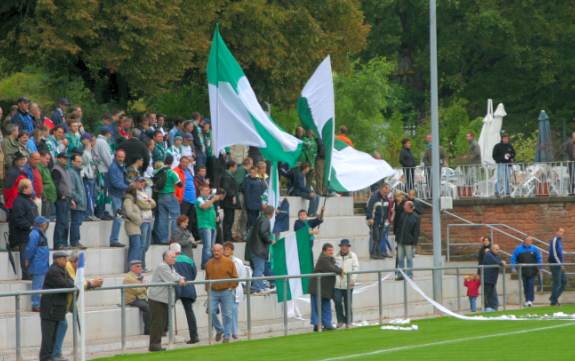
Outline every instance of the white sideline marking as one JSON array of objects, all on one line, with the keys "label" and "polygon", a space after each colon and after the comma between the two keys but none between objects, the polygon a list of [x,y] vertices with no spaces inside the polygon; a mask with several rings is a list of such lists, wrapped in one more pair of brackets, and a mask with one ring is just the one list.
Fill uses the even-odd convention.
[{"label": "white sideline marking", "polygon": [[494,334],[461,338],[441,341],[416,345],[409,345],[377,350],[369,352],[346,355],[322,359],[318,361],[337,361],[346,360],[377,355],[411,350],[437,346],[447,345],[479,340],[515,335],[524,334],[553,329],[574,326],[575,324],[571,323],[566,324],[562,324],[537,328]]}]

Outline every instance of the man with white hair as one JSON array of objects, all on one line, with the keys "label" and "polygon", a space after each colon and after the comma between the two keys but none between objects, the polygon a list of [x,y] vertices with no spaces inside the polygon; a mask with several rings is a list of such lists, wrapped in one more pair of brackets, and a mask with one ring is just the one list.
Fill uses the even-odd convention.
[{"label": "man with white hair", "polygon": [[[168,322],[168,308],[170,287],[150,287],[148,291],[148,295],[150,310],[150,336],[149,351],[154,352],[167,350],[161,346],[161,338]],[[154,270],[151,281],[153,283],[177,283],[181,286],[185,286],[185,278],[178,274],[174,267],[176,260],[176,253],[172,251],[167,251],[163,253],[163,262]]]}]

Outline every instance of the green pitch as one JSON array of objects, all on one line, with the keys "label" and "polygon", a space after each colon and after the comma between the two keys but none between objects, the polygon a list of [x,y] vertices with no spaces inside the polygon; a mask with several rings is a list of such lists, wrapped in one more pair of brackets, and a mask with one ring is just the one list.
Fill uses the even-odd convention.
[{"label": "green pitch", "polygon": [[[227,361],[259,360],[270,361],[315,361],[374,360],[397,361],[414,360],[467,361],[477,360],[488,361],[575,360],[575,321],[464,321],[443,317],[412,322],[420,327],[418,331],[383,331],[376,327],[367,327],[321,333],[312,333],[200,347],[194,347],[159,353],[116,356],[99,360],[118,361],[148,361],[159,360],[182,361],[194,360]],[[570,314],[575,313],[575,306],[565,306],[558,308],[536,308],[506,313],[515,315],[530,314],[550,314],[561,311]]]}]

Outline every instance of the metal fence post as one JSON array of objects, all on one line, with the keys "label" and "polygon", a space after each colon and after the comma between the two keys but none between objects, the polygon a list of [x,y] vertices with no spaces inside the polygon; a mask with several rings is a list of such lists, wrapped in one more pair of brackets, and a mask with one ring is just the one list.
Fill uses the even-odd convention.
[{"label": "metal fence post", "polygon": [[502,297],[503,301],[503,310],[506,310],[507,298],[506,293],[506,268],[504,265],[502,268],[502,277],[503,275],[502,282],[502,287],[503,293]]},{"label": "metal fence post", "polygon": [[126,314],[125,293],[125,288],[121,288],[120,291],[121,299],[120,303],[121,309],[121,351],[125,353],[126,345]]},{"label": "metal fence post", "polygon": [[407,319],[408,317],[408,298],[407,285],[407,281],[405,277],[403,279],[403,296],[404,315],[404,319]]},{"label": "metal fence post", "polygon": [[461,291],[460,286],[460,269],[458,266],[456,269],[456,281],[457,299],[457,306],[458,312],[461,312],[461,304],[460,295]]},{"label": "metal fence post", "polygon": [[16,295],[15,298],[15,306],[16,340],[16,359],[17,361],[21,361],[23,360],[22,356],[21,345],[21,308],[20,295]]},{"label": "metal fence post", "polygon": [[346,276],[347,287],[346,294],[346,328],[349,328],[352,323],[352,296],[353,288],[349,286],[351,286],[351,274],[347,273]]},{"label": "metal fence post", "polygon": [[283,320],[284,332],[284,336],[288,336],[288,318],[287,301],[287,297],[288,287],[287,289],[288,279],[284,277],[282,287],[283,285]]},{"label": "metal fence post", "polygon": [[72,319],[73,341],[73,359],[75,360],[79,360],[78,353],[78,343],[79,339],[78,334],[78,330],[79,322],[77,325],[76,320],[79,320],[77,304],[77,289],[75,289],[72,295],[73,296],[72,311]]},{"label": "metal fence post", "polygon": [[173,314],[175,310],[175,306],[174,308],[175,303],[174,301],[175,285],[169,285],[168,288],[168,338],[169,346],[173,346],[175,342],[174,329]]},{"label": "metal fence post", "polygon": [[450,262],[450,226],[448,223],[447,227],[446,232],[447,230],[446,241],[446,254],[447,262]]},{"label": "metal fence post", "polygon": [[322,331],[322,312],[321,285],[321,276],[317,276],[317,281],[316,298],[317,298],[316,302],[316,306],[317,324],[318,332]]},{"label": "metal fence post", "polygon": [[381,326],[383,323],[383,302],[382,297],[383,299],[382,292],[381,272],[377,272],[378,282],[378,313],[379,325]]},{"label": "metal fence post", "polygon": [[[485,276],[485,267],[484,265],[480,265],[480,271],[481,283],[484,284]],[[481,296],[481,298],[483,309],[484,311],[486,308],[486,301],[485,292],[483,292]],[[495,288],[494,292],[497,293],[496,289]]]},{"label": "metal fence post", "polygon": [[[206,285],[207,297],[207,303],[208,325],[208,344],[212,344],[213,331],[212,326],[213,322],[212,317],[211,300],[212,294],[211,283],[208,282]],[[249,308],[249,296],[248,298],[248,310]],[[249,338],[249,333],[248,336]]]},{"label": "metal fence post", "polygon": [[518,266],[518,300],[519,308],[523,308],[522,289],[522,267],[520,263]]},{"label": "metal fence post", "polygon": [[247,335],[249,341],[251,338],[252,333],[251,316],[251,279],[248,279],[246,286],[247,290],[246,297],[246,305],[247,331]]}]

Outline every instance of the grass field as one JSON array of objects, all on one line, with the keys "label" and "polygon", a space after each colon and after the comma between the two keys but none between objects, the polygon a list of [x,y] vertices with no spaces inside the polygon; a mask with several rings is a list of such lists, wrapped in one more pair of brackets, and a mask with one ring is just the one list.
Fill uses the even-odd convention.
[{"label": "grass field", "polygon": [[[365,327],[321,333],[313,333],[240,342],[210,346],[186,348],[160,353],[152,353],[116,356],[99,360],[116,361],[148,361],[159,360],[182,361],[187,360],[232,361],[256,360],[275,361],[318,361],[369,360],[403,361],[408,360],[469,361],[475,360],[490,361],[575,360],[575,321],[559,321],[555,320],[535,321],[464,321],[445,317],[413,321],[419,327],[419,331],[383,331],[376,327]],[[528,314],[549,314],[560,311],[571,314],[575,312],[575,306],[565,306],[558,308],[537,308],[508,312],[515,315]]]}]

